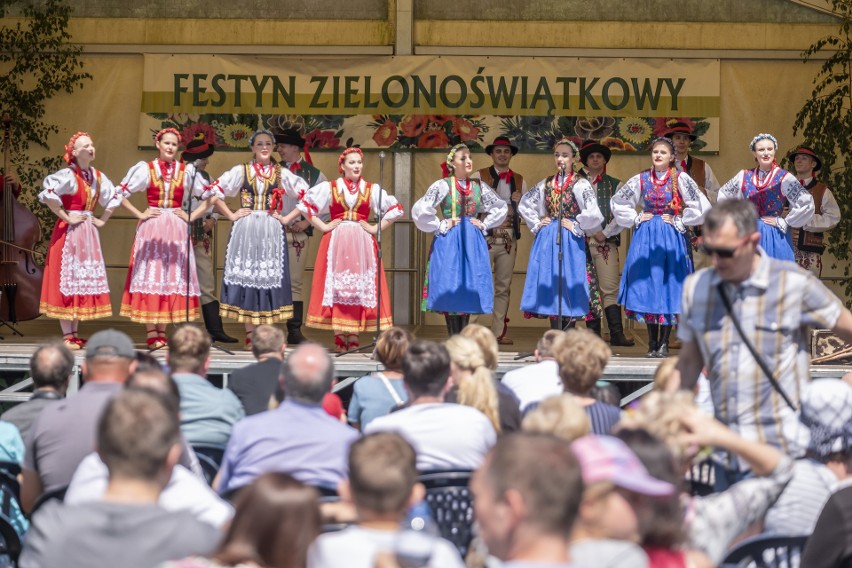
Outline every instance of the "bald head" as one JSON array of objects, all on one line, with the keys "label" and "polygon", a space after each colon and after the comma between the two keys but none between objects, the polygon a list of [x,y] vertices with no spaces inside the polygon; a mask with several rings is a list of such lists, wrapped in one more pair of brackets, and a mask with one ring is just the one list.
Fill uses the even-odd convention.
[{"label": "bald head", "polygon": [[330,390],[334,375],[334,368],[332,360],[325,349],[315,343],[301,343],[282,364],[281,377],[285,398],[293,401],[311,404],[320,404],[323,398]]},{"label": "bald head", "polygon": [[30,361],[30,369],[35,388],[52,388],[63,393],[67,387],[69,379],[74,367],[74,357],[66,347],[60,343],[51,343],[37,348]]}]

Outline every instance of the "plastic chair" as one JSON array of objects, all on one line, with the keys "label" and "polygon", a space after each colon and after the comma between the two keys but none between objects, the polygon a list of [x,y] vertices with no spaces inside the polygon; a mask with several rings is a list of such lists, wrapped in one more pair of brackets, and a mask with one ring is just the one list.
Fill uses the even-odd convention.
[{"label": "plastic chair", "polygon": [[704,496],[709,495],[715,492],[715,463],[710,457],[700,462],[693,464],[687,471],[684,477],[688,484],[690,494],[694,496]]},{"label": "plastic chair", "polygon": [[743,541],[730,550],[720,566],[727,568],[740,567],[769,568],[790,568],[799,566],[801,555],[807,540],[807,536],[791,536],[759,535]]},{"label": "plastic chair", "polygon": [[474,535],[473,530],[474,517],[473,510],[473,496],[469,489],[469,483],[472,471],[435,471],[421,473],[418,479],[426,488],[425,500],[440,531],[442,537],[455,545],[464,559]]}]

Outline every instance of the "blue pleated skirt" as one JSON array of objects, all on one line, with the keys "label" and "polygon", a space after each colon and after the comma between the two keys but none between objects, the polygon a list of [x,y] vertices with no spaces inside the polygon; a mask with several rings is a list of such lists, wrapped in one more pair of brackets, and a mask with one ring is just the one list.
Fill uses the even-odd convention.
[{"label": "blue pleated skirt", "polygon": [[[559,296],[559,274],[558,249],[556,241],[559,224],[555,221],[540,229],[532,246],[523,293],[520,306],[523,312],[539,316],[558,316]],[[586,264],[585,239],[575,235],[565,228],[561,228],[563,248],[562,273],[563,278],[562,301],[562,316],[584,317],[589,310],[590,299]]]},{"label": "blue pleated skirt", "polygon": [[436,232],[432,243],[427,271],[427,280],[424,287],[424,309],[436,312],[466,314],[489,313],[493,312],[493,301],[494,295],[488,247],[482,232],[471,223],[469,217],[463,217],[460,224],[452,228],[444,235]]},{"label": "blue pleated skirt", "polygon": [[791,232],[789,228],[786,234],[778,228],[768,225],[761,220],[758,220],[758,230],[760,234],[760,245],[766,252],[769,256],[777,259],[795,262],[795,258],[792,246],[792,241]]},{"label": "blue pleated skirt", "polygon": [[692,265],[687,250],[687,235],[681,234],[671,225],[664,222],[660,216],[655,216],[636,228],[626,259],[621,281],[618,303],[624,305],[630,316],[641,321],[652,321],[648,318],[654,315],[653,323],[676,324],[676,316],[680,313],[682,288],[687,275],[692,272]]}]

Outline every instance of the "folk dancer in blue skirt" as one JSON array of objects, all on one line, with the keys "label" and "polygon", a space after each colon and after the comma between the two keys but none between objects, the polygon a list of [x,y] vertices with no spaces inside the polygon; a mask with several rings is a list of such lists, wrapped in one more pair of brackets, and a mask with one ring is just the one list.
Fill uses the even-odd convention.
[{"label": "folk dancer in blue skirt", "polygon": [[[519,205],[519,213],[535,236],[530,255],[521,305],[526,317],[549,317],[553,329],[560,329],[587,315],[590,308],[590,291],[587,270],[585,231],[595,232],[604,221],[594,190],[584,174],[575,172],[574,163],[578,156],[578,149],[572,140],[561,138],[554,146],[554,157],[557,173],[541,181],[523,196]],[[562,236],[562,321],[558,321],[559,311],[559,255],[557,236],[560,231]],[[560,211],[561,198],[563,217],[560,224],[556,222]]]},{"label": "folk dancer in blue skirt", "polygon": [[293,311],[285,227],[301,214],[296,209],[283,216],[281,212],[284,195],[300,200],[308,189],[307,182],[273,160],[274,135],[268,130],[259,130],[249,139],[254,158],[248,163],[234,166],[210,186],[220,198],[239,196],[240,208],[234,212],[221,199],[215,204],[220,212],[234,223],[226,251],[220,309],[221,315],[244,323],[246,331],[245,349],[250,350],[250,334],[257,325],[285,321],[293,316]]},{"label": "folk dancer in blue skirt", "polygon": [[[760,236],[760,246],[770,257],[795,262],[795,257],[792,244],[790,227],[801,228],[812,219],[815,209],[813,197],[792,174],[781,168],[775,159],[778,144],[776,138],[770,134],[760,133],[749,144],[758,166],[753,169],[742,170],[719,190],[718,200],[737,199],[747,199],[756,206],[759,218],[758,225]],[[790,212],[782,218],[783,209],[788,202]]]},{"label": "folk dancer in blue skirt", "polygon": [[[458,144],[451,149],[443,165],[444,177],[431,185],[423,197],[413,205],[411,215],[416,227],[422,231],[435,233],[431,248],[423,294],[422,309],[445,314],[449,335],[458,334],[467,323],[471,314],[492,313],[494,296],[489,254],[484,232],[500,225],[507,216],[508,205],[485,182],[469,179],[473,168],[470,151],[466,145]],[[476,217],[482,212],[488,213],[482,221]],[[438,217],[439,209],[443,218]]]},{"label": "folk dancer in blue skirt", "polygon": [[[633,177],[613,196],[610,204],[617,223],[626,228],[635,228],[623,270],[618,303],[624,305],[627,317],[646,322],[648,332],[648,357],[668,357],[667,342],[680,311],[682,287],[686,276],[694,270],[687,249],[690,245],[687,228],[701,224],[712,205],[692,178],[674,167],[674,144],[669,138],[658,138],[651,144],[652,167]],[[641,203],[642,213],[637,213],[636,208]]]}]

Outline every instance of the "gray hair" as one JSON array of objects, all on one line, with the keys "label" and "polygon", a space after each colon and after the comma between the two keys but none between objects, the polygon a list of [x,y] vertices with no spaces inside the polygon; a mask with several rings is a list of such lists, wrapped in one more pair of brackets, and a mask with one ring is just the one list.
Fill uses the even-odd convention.
[{"label": "gray hair", "polygon": [[757,212],[754,206],[750,201],[744,200],[726,200],[718,202],[710,211],[705,218],[705,230],[710,232],[715,231],[722,227],[729,218],[736,227],[738,236],[743,237],[757,232]]},{"label": "gray hair", "polygon": [[[284,397],[289,400],[310,404],[320,404],[326,394],[330,392],[331,387],[334,377],[334,366],[333,361],[325,349],[314,343],[307,342],[299,345],[283,362],[281,368],[281,378],[284,391]],[[318,360],[311,360],[312,355],[316,356]]]}]

